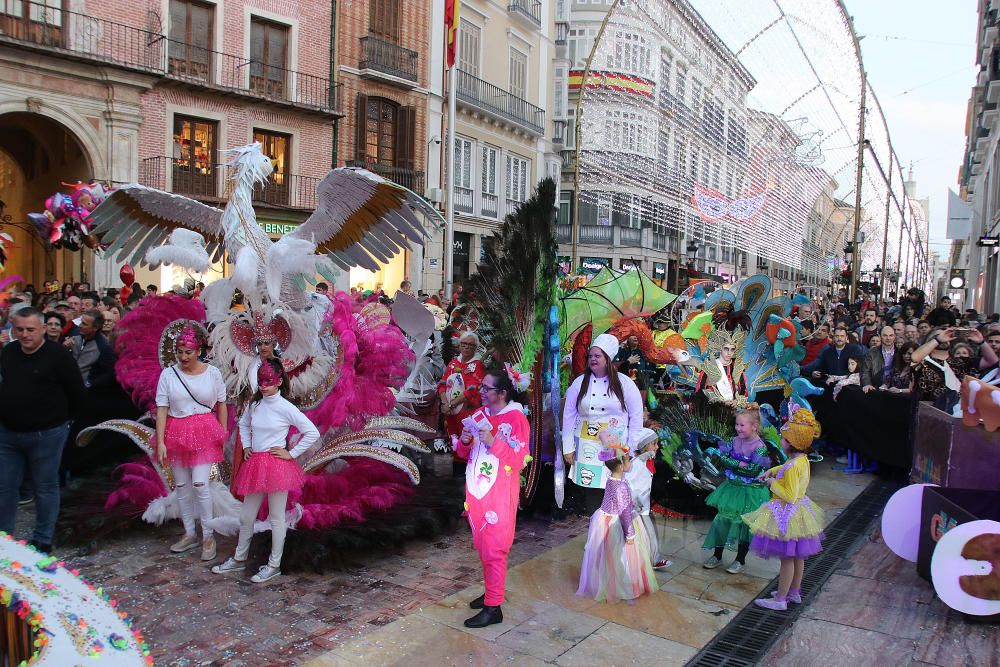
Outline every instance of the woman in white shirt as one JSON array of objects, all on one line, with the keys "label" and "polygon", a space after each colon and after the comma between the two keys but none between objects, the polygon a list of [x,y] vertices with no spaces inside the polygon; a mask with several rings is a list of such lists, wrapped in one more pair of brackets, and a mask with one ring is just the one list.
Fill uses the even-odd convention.
[{"label": "woman in white shirt", "polygon": [[169,462],[172,469],[185,535],[171,547],[171,552],[180,553],[197,547],[199,543],[195,531],[195,499],[202,526],[202,560],[213,560],[216,554],[216,544],[209,523],[213,516],[213,505],[208,483],[212,464],[223,460],[223,445],[227,435],[226,427],[227,415],[225,382],[217,368],[201,361],[199,357],[206,343],[205,334],[189,324],[176,338],[175,347],[178,363],[161,371],[156,391],[156,430],[157,456],[162,466]]},{"label": "woman in white shirt", "polygon": [[[304,481],[304,474],[294,459],[308,450],[319,439],[319,432],[306,416],[286,399],[287,384],[281,362],[273,358],[263,358],[257,372],[257,391],[240,420],[239,425],[244,461],[233,482],[233,493],[244,496],[238,544],[235,555],[211,570],[217,574],[244,569],[255,521],[265,495],[268,501],[268,513],[271,530],[271,551],[269,559],[250,580],[255,583],[262,583],[279,575],[286,531],[285,510],[289,491],[300,488]],[[290,451],[287,447],[289,430],[293,425],[302,435]]]},{"label": "woman in white shirt", "polygon": [[575,509],[584,514],[592,514],[600,506],[608,473],[606,466],[597,458],[603,447],[601,433],[606,431],[625,446],[634,447],[643,424],[644,410],[641,392],[632,380],[623,374],[616,372],[612,362],[619,350],[619,341],[612,334],[603,334],[596,337],[588,354],[588,365],[584,373],[573,381],[566,393],[562,426],[562,450],[565,461],[571,466],[570,479],[583,495],[583,505]]}]

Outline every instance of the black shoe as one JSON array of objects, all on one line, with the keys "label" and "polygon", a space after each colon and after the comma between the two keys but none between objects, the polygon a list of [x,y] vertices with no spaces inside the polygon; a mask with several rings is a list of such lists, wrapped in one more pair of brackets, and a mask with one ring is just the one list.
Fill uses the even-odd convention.
[{"label": "black shoe", "polygon": [[473,609],[480,609],[484,608],[484,604],[485,594],[476,598],[469,603],[469,607]]},{"label": "black shoe", "polygon": [[53,548],[52,544],[42,544],[34,540],[29,540],[27,544],[31,547],[34,547],[36,551],[43,553],[50,554]]},{"label": "black shoe", "polygon": [[500,606],[484,606],[480,612],[475,616],[466,620],[464,623],[465,627],[472,628],[483,628],[493,624],[501,623],[503,619],[502,611]]}]

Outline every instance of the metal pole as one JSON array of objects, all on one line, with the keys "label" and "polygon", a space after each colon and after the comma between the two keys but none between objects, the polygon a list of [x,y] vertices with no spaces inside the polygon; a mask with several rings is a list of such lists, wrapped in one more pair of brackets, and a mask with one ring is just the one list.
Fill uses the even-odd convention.
[{"label": "metal pole", "polygon": [[857,157],[857,165],[855,209],[852,246],[853,252],[849,298],[849,303],[853,305],[857,296],[857,279],[861,266],[861,255],[858,240],[861,217],[862,184],[864,164],[865,126],[867,79],[865,72],[862,68],[861,75],[862,87],[859,114]]},{"label": "metal pole", "polygon": [[460,45],[460,40],[456,39],[456,64],[451,67],[449,73],[448,118],[447,159],[447,193],[446,230],[444,256],[445,298],[450,302],[452,296],[454,267],[454,217],[455,203],[454,199],[455,153],[456,89],[458,53]]},{"label": "metal pole", "polygon": [[581,140],[582,103],[589,77],[592,60],[599,45],[608,22],[621,0],[614,0],[605,17],[598,31],[586,62],[578,91],[574,120],[575,153],[574,176],[574,189],[571,236],[571,267],[574,271],[577,265],[578,253],[579,223],[580,166]]},{"label": "metal pole", "polygon": [[897,278],[895,287],[897,294],[897,298],[899,295],[899,277],[901,276],[902,260],[902,246],[903,232],[906,225],[905,213],[905,209],[904,207],[901,221],[899,237],[897,245],[897,259],[894,265],[895,272],[897,273]]},{"label": "metal pole", "polygon": [[881,264],[882,272],[878,277],[879,281],[879,293],[877,301],[877,305],[881,305],[884,297],[885,288],[885,281],[883,276],[887,275],[887,247],[889,227],[889,223],[890,205],[892,197],[892,179],[891,156],[890,157],[890,166],[887,185],[887,194],[885,212],[885,219],[882,262]]}]

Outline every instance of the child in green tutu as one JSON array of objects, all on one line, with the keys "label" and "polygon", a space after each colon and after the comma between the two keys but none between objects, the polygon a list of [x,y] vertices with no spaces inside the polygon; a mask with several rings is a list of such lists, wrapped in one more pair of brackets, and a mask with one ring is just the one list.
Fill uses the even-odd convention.
[{"label": "child in green tutu", "polygon": [[718,510],[702,547],[714,550],[712,555],[702,564],[705,569],[714,569],[721,564],[724,549],[736,550],[736,558],[726,571],[732,574],[742,573],[745,568],[745,560],[751,540],[751,534],[741,515],[755,510],[770,500],[770,494],[766,485],[756,478],[772,466],[767,446],[760,436],[761,422],[759,409],[753,404],[747,408],[739,410],[735,418],[736,437],[730,442],[708,450],[707,454],[716,458],[726,480],[707,497],[706,503]]}]

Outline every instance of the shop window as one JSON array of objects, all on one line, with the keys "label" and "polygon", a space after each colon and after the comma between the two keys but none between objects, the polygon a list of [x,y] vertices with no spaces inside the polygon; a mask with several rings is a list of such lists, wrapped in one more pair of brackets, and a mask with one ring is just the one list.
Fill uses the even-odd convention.
[{"label": "shop window", "polygon": [[211,80],[214,6],[188,0],[170,0],[170,36],[168,49],[169,59],[169,73],[176,77],[204,82]]},{"label": "shop window", "polygon": [[172,192],[188,195],[196,198],[200,197],[217,198],[217,181],[215,165],[215,158],[217,151],[217,143],[218,123],[214,121],[178,115],[174,118],[173,136],[174,144],[172,166]]}]

